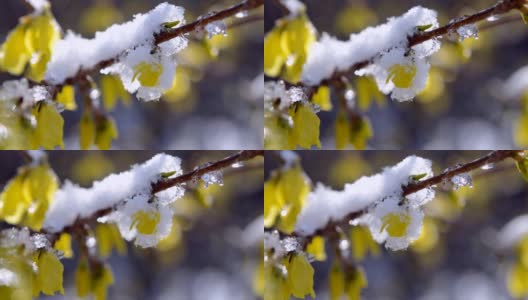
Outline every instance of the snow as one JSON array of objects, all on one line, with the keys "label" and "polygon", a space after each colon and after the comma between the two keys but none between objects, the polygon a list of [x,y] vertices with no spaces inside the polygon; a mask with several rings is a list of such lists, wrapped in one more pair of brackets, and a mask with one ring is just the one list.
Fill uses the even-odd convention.
[{"label": "snow", "polygon": [[49,1],[45,0],[27,0],[28,3],[35,9],[35,13],[40,13],[46,9],[50,7],[50,5]]},{"label": "snow", "polygon": [[[387,63],[416,63],[417,71],[416,80],[410,92],[396,90],[392,98],[406,100],[419,89],[424,89],[429,65],[424,59],[440,49],[440,43],[434,39],[426,41],[412,47],[408,57],[402,55],[407,51],[408,37],[417,32],[417,26],[432,25],[426,30],[432,30],[438,28],[437,13],[429,9],[418,6],[411,9],[400,17],[389,18],[387,22],[375,27],[369,27],[359,33],[351,34],[348,41],[340,41],[324,32],[321,39],[312,45],[301,77],[302,82],[311,85],[317,85],[323,80],[330,77],[335,71],[346,71],[357,63],[374,59],[374,64],[379,66],[363,71],[362,75],[374,73],[380,76],[384,75],[383,70],[387,68]],[[375,77],[382,92],[387,93],[392,90],[391,85],[379,84],[387,79],[386,75],[383,79]]]},{"label": "snow", "polygon": [[[174,176],[182,175],[181,162],[179,158],[164,154],[157,154],[145,163],[132,166],[130,170],[108,176],[100,181],[95,181],[91,188],[84,188],[68,181],[56,192],[54,199],[47,212],[43,227],[50,232],[59,232],[65,227],[74,223],[77,218],[85,218],[91,216],[97,211],[108,208],[123,209],[125,213],[130,209],[126,204],[129,200],[136,204],[141,202],[148,209],[148,201],[142,202],[136,199],[144,199],[151,196],[151,184],[161,179],[161,174],[175,171]],[[184,188],[177,186],[156,194],[157,202],[160,206],[165,206],[171,203],[184,194]],[[125,202],[124,208],[118,206]]]},{"label": "snow", "polygon": [[462,26],[457,29],[457,32],[459,36],[459,41],[462,41],[468,38],[473,38],[478,39],[478,30],[476,25],[474,24],[467,24],[469,25]]},{"label": "snow", "polygon": [[[80,69],[92,69],[97,63],[118,57],[128,50],[133,53],[125,53],[125,60],[130,55],[144,54],[143,59],[148,60],[150,55],[140,52],[134,54],[136,47],[154,49],[154,35],[163,29],[162,23],[178,21],[180,26],[185,23],[184,14],[184,9],[167,3],[162,3],[148,13],[135,15],[133,20],[122,24],[113,25],[104,31],[96,33],[94,38],[90,39],[84,38],[68,30],[65,37],[56,43],[52,52],[52,56],[45,75],[45,80],[52,84],[61,84],[68,78],[74,76]],[[178,37],[159,45],[162,56],[170,56],[182,49],[186,46],[187,40],[183,37]],[[146,90],[141,93],[146,94]]]},{"label": "snow", "polygon": [[221,171],[217,170],[218,171],[214,171],[208,172],[202,175],[201,178],[204,183],[205,188],[206,188],[210,185],[216,184],[220,186],[223,186],[223,174]]},{"label": "snow", "polygon": [[[105,223],[112,222],[117,224],[121,234],[128,242],[134,240],[136,245],[146,248],[155,246],[158,242],[160,240],[168,236],[172,226],[172,218],[174,214],[173,207],[166,205],[158,205],[155,203],[149,203],[150,198],[151,198],[149,194],[138,194],[127,200],[124,205],[103,219]],[[153,234],[145,234],[139,233],[134,225],[133,215],[138,211],[159,212],[160,218],[155,230]]]},{"label": "snow", "polygon": [[[374,206],[381,201],[389,197],[401,197],[402,193],[402,187],[408,184],[411,180],[410,176],[414,175],[425,174],[422,180],[432,177],[433,173],[431,169],[431,161],[417,156],[409,156],[395,166],[385,168],[381,173],[370,176],[365,176],[352,183],[345,184],[344,189],[339,191],[330,188],[318,183],[315,189],[308,195],[306,203],[297,218],[296,228],[296,232],[304,235],[311,235],[318,229],[323,228],[328,222],[333,221],[341,220],[351,213],[360,212]],[[405,197],[408,205],[408,206],[414,208],[420,207],[434,198],[434,191],[431,189],[424,189]]]},{"label": "snow", "polygon": [[289,150],[279,151],[279,155],[283,162],[283,169],[289,169],[299,162],[300,158],[298,154],[293,151]]},{"label": "snow", "polygon": [[227,27],[224,21],[220,20],[222,21],[218,21],[212,22],[207,24],[204,29],[208,33],[208,37],[210,40],[213,36],[217,35],[220,35],[227,36]]},{"label": "snow", "polygon": [[523,67],[522,67],[513,73],[502,85],[502,95],[507,99],[514,99],[516,100],[521,97],[524,93],[528,91],[528,65]]},{"label": "snow", "polygon": [[461,187],[465,186],[472,187],[472,178],[470,174],[468,173],[462,173],[464,174],[459,174],[452,177],[450,180],[453,185],[454,190],[458,190]]},{"label": "snow", "polygon": [[[369,229],[374,240],[379,243],[385,242],[386,248],[396,251],[406,249],[412,241],[416,240],[420,235],[424,215],[421,209],[418,207],[407,204],[400,205],[401,197],[397,196],[390,196],[369,209],[368,213],[367,213],[353,223],[356,225],[362,224],[368,226]],[[383,225],[383,218],[387,215],[392,213],[393,214],[410,217],[410,222],[405,233],[402,237],[393,237],[388,234],[387,230]]]},{"label": "snow", "polygon": [[38,86],[30,87],[28,82],[26,78],[19,80],[15,80],[5,81],[0,88],[0,100],[4,101],[11,100],[16,100],[20,99],[22,100],[20,104],[18,104],[18,108],[22,110],[28,109],[35,105],[38,101],[49,100],[51,97],[48,91],[42,86]]},{"label": "snow", "polygon": [[6,249],[11,248],[15,248],[19,246],[24,246],[24,254],[29,254],[33,253],[38,249],[51,249],[50,243],[44,234],[31,234],[27,227],[22,228],[13,228],[2,230],[0,233],[0,247]]},{"label": "snow", "polygon": [[[373,76],[380,91],[385,94],[391,93],[391,98],[400,101],[407,101],[411,100],[421,91],[425,88],[427,81],[428,74],[430,66],[426,58],[421,58],[415,55],[406,54],[406,48],[393,48],[377,57],[372,64],[362,69],[355,72],[356,75],[361,76],[369,75]],[[416,69],[416,73],[412,81],[412,85],[408,88],[399,88],[395,86],[393,82],[387,79],[389,76],[389,68],[397,64],[412,67],[413,65]]]},{"label": "snow", "polygon": [[264,234],[264,250],[269,251],[267,250],[272,250],[273,255],[272,259],[275,260],[279,259],[283,257],[287,254],[291,252],[298,251],[301,249],[301,246],[295,237],[286,237],[283,239],[281,239],[279,233],[276,231],[270,232],[272,233],[266,232]]},{"label": "snow", "polygon": [[265,107],[269,110],[273,110],[273,106],[274,102],[278,99],[280,100],[278,107],[279,110],[286,110],[292,105],[297,102],[307,102],[308,100],[307,96],[302,88],[298,87],[294,87],[287,89],[285,83],[282,81],[274,82],[276,81],[266,81],[264,88],[264,97]]},{"label": "snow", "polygon": [[7,269],[3,268],[1,268],[0,271],[0,286],[14,286],[18,284],[18,276],[13,272]]},{"label": "snow", "polygon": [[289,13],[289,17],[293,17],[297,16],[303,12],[304,12],[306,8],[304,4],[301,1],[297,0],[280,0],[281,3],[288,9]]},{"label": "snow", "polygon": [[502,228],[498,234],[497,241],[497,247],[500,249],[510,249],[514,247],[519,241],[528,236],[528,215],[521,215],[516,217],[510,221]]}]

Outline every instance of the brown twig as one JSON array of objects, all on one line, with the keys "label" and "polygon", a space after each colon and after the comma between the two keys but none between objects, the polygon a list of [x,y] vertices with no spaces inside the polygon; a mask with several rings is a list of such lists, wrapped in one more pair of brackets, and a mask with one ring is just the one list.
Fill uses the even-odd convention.
[{"label": "brown twig", "polygon": [[[450,168],[438,175],[425,180],[410,184],[401,188],[403,191],[402,195],[406,196],[426,188],[430,188],[457,175],[469,172],[473,170],[478,169],[487,164],[494,164],[505,160],[509,158],[517,159],[524,150],[499,150],[497,151],[493,151],[486,155],[473,161]],[[325,226],[317,230],[312,234],[307,236],[294,232],[291,234],[281,234],[285,236],[303,237],[305,246],[314,237],[320,235],[325,236],[333,234],[341,227],[349,226],[350,222],[366,213],[366,211],[362,210],[360,211],[352,212],[350,213],[342,219],[328,222]],[[274,231],[274,228],[266,228],[266,231]]]},{"label": "brown twig", "polygon": [[[244,0],[243,2],[218,12],[212,13],[191,23],[175,28],[166,30],[154,35],[155,45],[157,45],[183,35],[190,33],[194,31],[203,29],[207,24],[225,19],[233,16],[240,12],[241,12],[257,8],[264,4],[264,0]],[[41,85],[48,86],[51,90],[56,89],[63,85],[70,84],[74,84],[78,81],[87,76],[107,67],[108,67],[117,62],[118,58],[117,57],[98,62],[90,69],[80,69],[74,76],[66,78],[63,82],[55,85],[45,81],[43,81]]]},{"label": "brown twig", "polygon": [[[234,154],[215,162],[199,167],[192,171],[171,179],[163,180],[152,184],[152,194],[165,190],[169,188],[199,179],[203,175],[210,172],[219,170],[230,167],[236,163],[250,160],[258,156],[263,156],[264,152],[263,150],[245,150]],[[48,232],[43,229],[39,231],[35,231],[28,228],[31,234],[46,234],[52,244],[55,242],[62,233],[77,234],[86,230],[86,226],[94,222],[99,218],[111,213],[115,208],[115,206],[102,209],[96,212],[89,217],[79,218],[72,224],[65,227],[59,232]],[[17,225],[3,224],[4,229],[18,227]]]},{"label": "brown twig", "polygon": [[[462,17],[454,20],[443,26],[433,30],[424,32],[420,32],[408,37],[408,48],[432,39],[439,38],[463,26],[481,21],[493,16],[502,15],[516,9],[520,9],[527,4],[527,0],[502,0],[488,8],[471,15]],[[290,84],[288,85],[295,86],[305,87],[311,90],[323,85],[333,85],[340,82],[343,77],[348,77],[356,71],[365,67],[372,63],[375,57],[356,63],[346,70],[342,71],[335,71],[330,77],[323,80],[318,84],[313,86],[300,82],[296,84]],[[504,24],[509,23],[509,21],[502,22],[498,21],[493,23],[493,27]],[[492,27],[491,25],[487,27]]]}]

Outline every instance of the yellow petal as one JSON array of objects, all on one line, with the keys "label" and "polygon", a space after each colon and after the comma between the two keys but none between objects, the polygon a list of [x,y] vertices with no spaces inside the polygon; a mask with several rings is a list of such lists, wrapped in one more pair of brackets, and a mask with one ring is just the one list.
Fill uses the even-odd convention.
[{"label": "yellow petal", "polygon": [[313,146],[321,147],[319,139],[319,134],[320,120],[317,115],[312,108],[306,105],[300,105],[295,112],[293,109],[291,113],[293,119],[294,125],[292,133],[290,137],[290,141],[291,143],[307,149],[311,148]]},{"label": "yellow petal", "polygon": [[71,236],[67,233],[63,233],[55,243],[53,248],[62,252],[65,258],[70,258],[74,255],[73,254],[71,247]]},{"label": "yellow petal", "polygon": [[156,231],[157,226],[160,220],[160,213],[157,211],[148,211],[140,210],[132,215],[132,219],[133,221],[130,227],[131,230],[134,226],[139,233],[147,235],[152,234]]},{"label": "yellow petal", "polygon": [[345,276],[338,262],[334,261],[331,266],[328,279],[329,291],[329,296],[330,300],[339,300],[345,292]]},{"label": "yellow petal", "polygon": [[75,100],[75,92],[73,86],[69,85],[65,85],[62,89],[60,93],[58,93],[57,98],[56,97],[57,102],[63,105],[65,109],[70,110],[76,110],[77,106]]},{"label": "yellow petal", "polygon": [[326,260],[325,243],[325,242],[324,238],[320,236],[315,236],[312,240],[308,245],[306,249],[306,252],[310,254],[318,261],[322,261]]},{"label": "yellow petal", "polygon": [[40,109],[35,112],[37,122],[37,126],[35,132],[35,137],[39,145],[46,149],[53,149],[58,146],[64,149],[63,136],[63,131],[64,121],[62,117],[55,107],[51,105],[47,104],[41,104]]},{"label": "yellow petal", "polygon": [[280,44],[281,38],[282,26],[275,26],[272,31],[266,34],[264,41],[264,71],[267,76],[275,77],[279,75],[283,65],[286,60],[286,53],[283,52]]},{"label": "yellow petal", "polygon": [[25,67],[31,56],[31,52],[26,45],[26,24],[19,24],[14,30],[10,32],[5,42],[2,46],[2,53],[1,68],[5,70],[14,75],[20,75],[24,72]]},{"label": "yellow petal", "polygon": [[405,65],[395,64],[388,69],[389,74],[386,80],[386,82],[392,81],[396,87],[401,88],[409,88],[412,84],[417,71],[414,65],[408,66],[410,65]]},{"label": "yellow petal", "polygon": [[102,77],[100,82],[103,102],[106,109],[109,110],[113,110],[119,98],[126,104],[130,104],[130,95],[126,92],[120,79],[115,76],[110,75],[106,75]]},{"label": "yellow petal", "polygon": [[158,85],[159,79],[163,71],[163,67],[161,64],[153,63],[150,64],[145,62],[143,62],[134,66],[134,75],[132,81],[138,80],[142,86],[149,87],[153,87]]},{"label": "yellow petal", "polygon": [[92,114],[89,112],[85,111],[82,116],[80,121],[79,128],[80,147],[82,151],[88,149],[95,143],[96,130],[96,126]]},{"label": "yellow petal", "polygon": [[88,262],[85,258],[79,261],[75,274],[75,282],[77,294],[80,297],[85,297],[91,292],[92,286],[91,281],[92,283],[92,278],[90,270],[88,264]]},{"label": "yellow petal", "polygon": [[304,255],[294,255],[291,260],[288,269],[288,284],[291,289],[291,294],[295,297],[299,298],[303,298],[307,295],[311,295],[315,299],[315,293],[313,287],[313,280],[314,272],[313,268]]},{"label": "yellow petal", "polygon": [[113,119],[108,117],[101,121],[96,128],[96,132],[95,143],[99,149],[104,150],[108,150],[111,148],[112,140],[118,137],[118,133],[117,128]]},{"label": "yellow petal", "polygon": [[47,295],[52,295],[58,292],[64,295],[63,282],[63,265],[55,255],[48,252],[41,252],[37,263],[38,271],[36,280],[39,287],[42,292]]},{"label": "yellow petal", "polygon": [[12,224],[17,224],[21,221],[24,214],[27,209],[30,205],[31,199],[24,183],[25,179],[25,175],[19,173],[14,179],[10,180],[0,196],[0,200],[2,204],[1,209],[1,215],[3,219]]},{"label": "yellow petal", "polygon": [[330,91],[329,87],[325,86],[320,86],[315,93],[312,98],[312,103],[313,103],[319,106],[321,110],[325,111],[329,111],[332,110],[332,104],[330,98]]},{"label": "yellow petal", "polygon": [[402,237],[406,235],[408,227],[411,221],[411,217],[407,214],[401,213],[389,213],[382,218],[383,224],[379,232],[386,230],[388,234],[392,237]]}]

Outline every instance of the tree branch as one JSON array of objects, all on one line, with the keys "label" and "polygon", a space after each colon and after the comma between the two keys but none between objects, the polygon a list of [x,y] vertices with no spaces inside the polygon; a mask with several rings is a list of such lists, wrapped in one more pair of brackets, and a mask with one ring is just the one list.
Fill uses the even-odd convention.
[{"label": "tree branch", "polygon": [[[445,25],[434,30],[424,32],[420,32],[408,37],[408,48],[432,39],[441,37],[463,26],[481,21],[493,16],[503,15],[515,9],[520,9],[528,3],[527,0],[502,0],[494,5],[486,9],[480,11],[472,15],[466,16],[456,19]],[[372,63],[375,57],[356,63],[346,70],[342,71],[335,71],[329,78],[322,80],[318,85],[310,86],[301,82],[294,84],[289,83],[288,86],[295,86],[308,88],[310,91],[314,90],[323,85],[333,85],[340,82],[342,77],[348,77],[356,71],[365,67]],[[498,21],[491,26],[484,26],[480,29],[487,29],[487,28],[509,23],[509,21],[502,22]]]},{"label": "tree branch", "polygon": [[[163,31],[154,35],[155,45],[157,45],[182,35],[204,28],[207,24],[225,19],[235,15],[240,12],[241,12],[257,8],[264,4],[264,0],[244,0],[243,2],[218,12],[212,13],[205,17],[199,19],[195,21],[179,27]],[[55,85],[49,83],[44,81],[39,85],[45,85],[53,89],[54,87],[56,89],[63,85],[76,83],[79,80],[93,73],[110,66],[118,61],[118,57],[102,61],[101,61],[93,67],[89,69],[81,69],[73,76],[66,79],[62,83]]]},{"label": "tree branch", "polygon": [[[152,184],[152,192],[153,194],[175,186],[199,179],[203,175],[210,172],[220,170],[231,166],[236,163],[250,160],[258,156],[263,156],[264,152],[263,150],[243,150],[218,161],[201,166],[192,171],[171,179],[163,180]],[[86,225],[96,221],[99,218],[111,213],[115,208],[114,206],[102,209],[96,212],[91,216],[83,218],[79,218],[71,225],[64,227],[62,231],[50,233],[43,229],[39,231],[35,231],[28,228],[31,234],[47,234],[52,244],[63,233],[75,234],[84,231]],[[6,228],[19,227],[16,225],[7,225]]]},{"label": "tree branch", "polygon": [[[524,150],[500,150],[496,151],[493,151],[485,156],[464,164],[449,169],[438,175],[425,180],[410,184],[401,188],[403,191],[402,195],[405,196],[409,195],[423,189],[432,187],[444,181],[452,178],[453,176],[469,172],[473,170],[478,169],[485,165],[497,163],[509,158],[516,159],[519,157]],[[366,211],[362,210],[350,213],[342,219],[328,222],[325,226],[315,231],[313,234],[306,236],[296,232],[289,234],[280,233],[283,236],[287,236],[300,237],[304,238],[303,245],[307,245],[310,240],[316,236],[326,236],[334,234],[341,227],[348,226],[352,220],[362,216]],[[274,231],[274,228],[267,228],[266,231]]]}]

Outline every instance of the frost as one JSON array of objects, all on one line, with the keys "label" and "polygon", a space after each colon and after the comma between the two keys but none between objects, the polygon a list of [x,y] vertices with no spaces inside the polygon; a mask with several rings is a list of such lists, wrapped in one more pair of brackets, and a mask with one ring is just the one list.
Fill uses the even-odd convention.
[{"label": "frost", "polygon": [[224,21],[216,21],[207,24],[204,29],[208,33],[208,37],[210,40],[213,36],[218,35],[222,35],[227,36],[227,27]]},{"label": "frost", "polygon": [[[96,212],[103,209],[119,206],[124,201],[137,197],[144,198],[151,195],[151,184],[160,181],[162,173],[174,172],[173,176],[182,175],[181,162],[179,158],[164,154],[159,154],[142,164],[132,166],[130,170],[117,174],[110,175],[100,181],[95,181],[91,188],[84,188],[68,181],[55,194],[54,200],[46,214],[44,224],[44,228],[50,232],[59,232],[65,227],[74,223],[77,218],[85,218],[92,215]],[[179,186],[175,186],[164,191],[157,193],[155,198],[157,203],[163,206],[171,203],[182,196],[184,192],[183,188]]]},{"label": "frost", "polygon": [[0,236],[0,248],[12,248],[20,246],[24,246],[24,254],[30,254],[34,252],[38,249],[50,249],[51,247],[50,243],[44,234],[31,234],[29,230],[25,227],[20,229],[18,228],[12,228],[1,231]]},{"label": "frost", "polygon": [[264,96],[265,108],[268,110],[273,110],[274,101],[279,100],[278,109],[283,110],[288,109],[292,105],[297,102],[305,102],[309,100],[303,89],[298,87],[294,87],[287,89],[285,83],[282,81],[275,82],[273,81],[269,81],[265,83],[264,90]]},{"label": "frost", "polygon": [[287,254],[291,252],[300,251],[301,247],[298,241],[295,237],[287,237],[281,240],[279,233],[276,231],[270,232],[272,233],[265,232],[264,237],[264,250],[272,250],[274,259],[282,258]]},{"label": "frost", "polygon": [[7,269],[3,268],[1,268],[0,271],[0,286],[13,286],[18,284],[18,276],[13,272]]},{"label": "frost", "polygon": [[41,234],[36,234],[32,236],[31,235],[31,240],[33,243],[33,244],[37,249],[48,248],[50,247],[50,244],[48,240],[45,235]]},{"label": "frost", "polygon": [[468,38],[473,38],[478,39],[478,30],[476,25],[474,24],[467,24],[469,25],[462,26],[457,29],[457,32],[459,36],[459,41],[462,41]]},{"label": "frost", "polygon": [[528,215],[521,215],[516,217],[510,221],[505,225],[503,227],[498,234],[497,241],[497,247],[500,249],[508,249],[512,248],[522,239],[528,236]]},{"label": "frost", "polygon": [[[163,91],[171,87],[174,76],[176,64],[174,55],[187,46],[187,39],[182,36],[174,38],[157,46],[154,45],[154,35],[160,32],[163,28],[162,24],[168,22],[177,22],[181,25],[185,23],[184,14],[184,9],[167,3],[162,3],[148,13],[134,16],[134,20],[121,24],[112,26],[102,32],[96,32],[94,39],[87,39],[69,31],[63,39],[57,42],[53,50],[53,54],[47,68],[45,80],[53,84],[61,84],[66,79],[75,75],[80,69],[92,69],[99,62],[118,58],[118,62],[101,72],[105,74],[112,73],[118,74],[122,79],[126,89],[130,92],[138,91],[138,97],[147,100],[158,99]],[[164,68],[158,83],[151,87],[140,87],[139,82],[134,79],[134,66],[140,62],[158,63]]]},{"label": "frost", "polygon": [[[350,214],[363,211],[374,206],[378,203],[389,197],[401,197],[402,193],[402,187],[408,184],[411,180],[412,175],[426,174],[422,179],[426,179],[432,177],[433,173],[431,169],[431,161],[417,156],[409,156],[395,166],[385,168],[381,173],[370,176],[365,176],[352,183],[345,184],[344,189],[340,191],[334,190],[319,183],[316,187],[308,196],[304,207],[298,216],[296,226],[296,232],[306,235],[313,234],[317,229],[322,228],[330,221],[341,220]],[[409,208],[417,208],[434,199],[434,190],[430,189],[425,189],[406,196],[405,201]]]},{"label": "frost", "polygon": [[217,185],[223,186],[223,173],[220,171],[213,171],[205,173],[201,177],[202,181],[203,181],[206,188],[210,185],[215,184],[219,184]]},{"label": "frost", "polygon": [[5,81],[0,89],[0,100],[21,100],[21,102],[18,106],[22,109],[27,109],[31,107],[38,102],[44,100],[50,99],[49,93],[44,87],[40,86],[35,86],[30,88],[27,79],[17,80]]},{"label": "frost", "polygon": [[[418,26],[431,25],[427,30],[432,30],[438,28],[437,13],[432,10],[418,6],[411,9],[400,17],[392,17],[384,24],[374,27],[369,27],[359,33],[351,34],[348,41],[340,41],[324,32],[321,39],[312,45],[300,79],[306,84],[315,85],[319,84],[323,79],[328,78],[336,71],[345,71],[357,63],[375,58],[379,60],[384,58],[376,57],[381,53],[399,53],[397,58],[402,59],[402,55],[407,49],[407,38],[416,33]],[[412,57],[422,60],[439,50],[440,46],[439,41],[433,39],[411,47]],[[422,69],[429,64],[420,61]],[[420,82],[425,81],[421,77]]]},{"label": "frost", "polygon": [[471,175],[467,173],[462,173],[464,174],[458,174],[452,177],[450,180],[453,185],[454,190],[458,190],[461,187],[465,186],[472,187],[472,179]]}]

